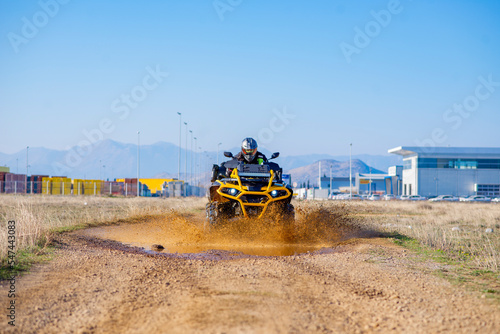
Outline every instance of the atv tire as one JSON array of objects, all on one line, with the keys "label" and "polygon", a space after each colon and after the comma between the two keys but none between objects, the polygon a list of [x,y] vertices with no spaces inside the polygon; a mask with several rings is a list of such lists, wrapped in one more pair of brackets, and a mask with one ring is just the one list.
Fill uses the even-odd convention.
[{"label": "atv tire", "polygon": [[206,206],[206,215],[207,221],[205,225],[205,229],[209,228],[216,224],[220,221],[220,217],[217,205],[217,203],[208,203]]},{"label": "atv tire", "polygon": [[207,220],[205,224],[205,230],[209,230],[214,227],[220,224],[228,218],[227,207],[226,205],[215,202],[211,202],[206,205],[206,214]]}]

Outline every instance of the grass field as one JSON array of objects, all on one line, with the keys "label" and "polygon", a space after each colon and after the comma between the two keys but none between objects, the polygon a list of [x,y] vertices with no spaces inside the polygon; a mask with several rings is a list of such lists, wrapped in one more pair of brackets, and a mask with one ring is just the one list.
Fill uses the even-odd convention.
[{"label": "grass field", "polygon": [[[378,202],[350,202],[346,204],[349,214],[357,223],[373,230],[386,233],[393,236],[396,242],[408,247],[427,247],[451,261],[477,269],[498,273],[500,268],[500,205],[475,203],[426,203],[391,201]],[[50,242],[52,233],[98,225],[109,224],[122,220],[149,215],[163,214],[173,209],[183,211],[202,211],[207,200],[203,198],[176,199],[45,196],[17,196],[1,195],[0,200],[0,257],[3,268],[7,265],[8,245],[8,221],[15,221],[16,247],[19,256],[30,256],[34,254],[42,254]],[[298,202],[294,203],[299,209],[314,206],[337,207],[339,202]]]},{"label": "grass field", "polygon": [[137,198],[83,197],[57,196],[26,196],[0,195],[0,259],[3,272],[7,267],[9,246],[13,245],[8,238],[8,221],[15,221],[15,232],[16,268],[15,272],[25,270],[30,263],[45,258],[50,245],[51,237],[54,233],[88,227],[115,223],[121,220],[128,220],[145,216],[163,214],[173,209],[184,211],[204,208],[205,199],[179,199]]},{"label": "grass field", "polygon": [[351,212],[361,221],[376,230],[380,231],[397,233],[410,238],[422,245],[426,246],[446,256],[451,260],[470,265],[480,269],[498,272],[500,268],[500,211],[500,205],[489,203],[426,203],[401,201],[358,202],[351,205]]}]

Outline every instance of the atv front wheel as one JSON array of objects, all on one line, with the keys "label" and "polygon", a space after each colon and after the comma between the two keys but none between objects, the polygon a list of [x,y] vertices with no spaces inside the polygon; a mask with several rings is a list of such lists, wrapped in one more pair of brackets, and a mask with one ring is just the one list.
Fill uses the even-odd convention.
[{"label": "atv front wheel", "polygon": [[205,224],[205,229],[210,229],[211,226],[216,225],[219,221],[220,220],[219,216],[219,212],[216,203],[208,203],[206,206],[206,215],[207,221]]},{"label": "atv front wheel", "polygon": [[228,218],[229,215],[227,205],[216,202],[211,202],[206,205],[206,214],[207,220],[205,224],[205,230],[209,230],[213,227],[218,225]]}]

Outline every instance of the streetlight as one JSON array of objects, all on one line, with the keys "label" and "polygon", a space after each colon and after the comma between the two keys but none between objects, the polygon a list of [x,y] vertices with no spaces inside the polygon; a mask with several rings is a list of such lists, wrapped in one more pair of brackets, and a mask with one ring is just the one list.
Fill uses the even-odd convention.
[{"label": "streetlight", "polygon": [[[210,159],[207,151],[204,151],[204,169],[203,167],[204,172],[210,171],[209,170],[209,159]],[[205,182],[205,177],[203,180],[204,184]],[[208,181],[207,182],[208,184]]]},{"label": "streetlight", "polygon": [[196,187],[197,179],[197,171],[196,167],[197,157],[197,137],[194,137],[195,144],[194,147],[194,184]]},{"label": "streetlight", "polygon": [[330,165],[330,194],[332,194],[332,167],[334,166]]},{"label": "streetlight", "polygon": [[189,130],[191,137],[190,141],[191,143],[190,156],[190,183],[193,184],[193,133],[191,129],[190,132]]},{"label": "streetlight", "polygon": [[185,122],[184,123],[186,129],[185,134],[186,132],[185,150],[185,174],[184,178],[186,182],[187,176],[187,159],[188,141],[188,124],[189,123]]},{"label": "streetlight", "polygon": [[434,177],[436,188],[436,196],[440,195],[438,193],[438,177]]},{"label": "streetlight", "polygon": [[137,132],[138,137],[137,154],[137,195],[139,198],[140,194],[140,131]]},{"label": "streetlight", "polygon": [[350,172],[349,176],[350,188],[350,199],[352,199],[352,142],[350,145],[350,158],[349,162]]},{"label": "streetlight", "polygon": [[201,152],[199,153],[197,153],[198,165],[198,184],[199,186],[202,182],[203,184],[202,175],[202,158],[201,154],[202,147],[198,147],[198,152]]},{"label": "streetlight", "polygon": [[181,133],[182,121],[182,117],[180,112],[177,112],[177,113],[179,116],[180,125],[179,128],[179,147],[178,164],[178,180],[180,180],[180,176],[181,162]]},{"label": "streetlight", "polygon": [[29,146],[27,146],[26,151],[26,170],[25,185],[25,189],[26,193],[28,193],[28,181],[29,165],[28,154],[29,150]]},{"label": "streetlight", "polygon": [[223,143],[218,143],[217,148],[217,165],[219,165],[219,151],[220,145]]},{"label": "streetlight", "polygon": [[370,165],[369,170],[369,174],[370,172],[369,177],[369,194],[371,197],[372,188],[371,186],[372,182],[371,175],[372,177],[371,167]]}]

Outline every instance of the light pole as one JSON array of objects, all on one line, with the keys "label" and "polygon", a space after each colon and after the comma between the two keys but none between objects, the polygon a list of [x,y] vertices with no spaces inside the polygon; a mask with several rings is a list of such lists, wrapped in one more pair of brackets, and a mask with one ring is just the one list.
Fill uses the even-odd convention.
[{"label": "light pole", "polygon": [[[207,172],[208,170],[209,172],[209,156],[207,151],[204,151],[204,165],[203,169],[204,171],[203,173]],[[203,183],[206,183],[205,178],[203,178]],[[204,173],[203,175],[205,175]],[[207,182],[208,184],[208,181]]]},{"label": "light pole", "polygon": [[321,161],[319,161],[319,184],[318,188],[321,189],[322,189],[321,180]]},{"label": "light pole", "polygon": [[198,159],[198,184],[201,185],[199,184],[203,183],[202,176],[202,158],[201,153],[202,147],[198,147],[198,155],[197,153]]},{"label": "light pole", "polygon": [[352,199],[352,142],[350,145],[350,158],[349,162],[350,172],[349,176],[350,188],[350,199]]},{"label": "light pole", "polygon": [[193,133],[191,129],[190,132],[190,141],[191,145],[190,152],[190,183],[193,184]]},{"label": "light pole", "polygon": [[182,121],[182,117],[180,112],[177,112],[177,113],[179,116],[179,122],[180,120],[179,127],[179,146],[178,163],[178,180],[180,180],[181,159],[181,135]]},{"label": "light pole", "polygon": [[217,148],[217,165],[219,165],[219,153],[220,145],[223,143],[218,143]]},{"label": "light pole", "polygon": [[18,158],[16,158],[16,174],[19,174],[19,169]]},{"label": "light pole", "polygon": [[185,127],[186,131],[185,130],[186,135],[185,148],[185,171],[184,182],[186,182],[187,178],[187,160],[188,142],[188,123],[186,122],[184,122]]},{"label": "light pole", "polygon": [[438,178],[436,177],[434,177],[436,189],[436,196],[438,196]]},{"label": "light pole", "polygon": [[196,187],[197,183],[197,164],[196,166],[197,158],[197,137],[194,137],[195,144],[194,145],[194,184]]},{"label": "light pole", "polygon": [[26,169],[25,186],[26,190],[25,188],[26,193],[28,193],[28,181],[29,165],[28,154],[29,150],[29,146],[27,146],[26,151]]},{"label": "light pole", "polygon": [[371,191],[372,187],[371,186],[372,182],[371,175],[371,165],[369,168],[369,174],[370,172],[369,177],[369,194],[371,197]]},{"label": "light pole", "polygon": [[330,165],[330,194],[332,194],[332,167],[334,166]]},{"label": "light pole", "polygon": [[140,194],[140,131],[138,131],[137,134],[138,138],[137,151],[137,195],[139,198]]}]

